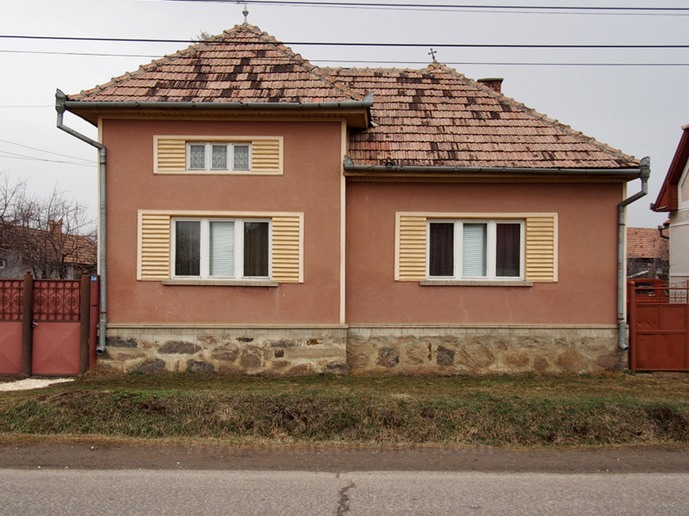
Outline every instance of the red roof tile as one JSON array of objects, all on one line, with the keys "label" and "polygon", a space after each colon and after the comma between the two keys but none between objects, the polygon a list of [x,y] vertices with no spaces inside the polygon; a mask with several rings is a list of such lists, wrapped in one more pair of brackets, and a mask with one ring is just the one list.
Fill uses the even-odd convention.
[{"label": "red roof tile", "polygon": [[118,102],[209,102],[308,103],[361,100],[363,96],[339,85],[313,65],[256,27],[243,23],[206,42],[200,43],[141,67],[135,72],[122,75],[101,86],[67,97],[73,101]]},{"label": "red roof tile", "polygon": [[[350,135],[349,156],[355,164],[367,165],[393,164],[399,166],[504,167],[555,168],[629,168],[639,166],[636,160],[537,112],[441,64],[432,64],[421,70],[379,69],[326,69],[331,76],[355,90],[375,94],[371,114],[375,127]],[[391,142],[381,148],[381,141]]]},{"label": "red roof tile", "polygon": [[319,69],[256,27],[245,24],[237,26],[221,35],[141,67],[138,71],[119,77],[104,85],[67,98],[72,101],[93,102],[169,102],[173,108],[175,102],[250,103],[310,103],[361,100],[369,93],[375,94],[371,110],[372,127],[350,133],[348,156],[356,165],[437,166],[461,167],[590,168],[604,169],[637,168],[639,164],[637,160],[578,132],[440,64],[435,63],[422,70],[384,69]]},{"label": "red roof tile", "polygon": [[669,241],[660,237],[659,229],[653,228],[643,228],[627,227],[627,252],[628,258],[640,258],[669,260]]}]

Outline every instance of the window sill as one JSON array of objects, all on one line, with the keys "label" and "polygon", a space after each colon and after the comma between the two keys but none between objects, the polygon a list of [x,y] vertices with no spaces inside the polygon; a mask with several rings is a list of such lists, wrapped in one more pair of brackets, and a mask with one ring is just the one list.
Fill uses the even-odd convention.
[{"label": "window sill", "polygon": [[436,287],[453,286],[476,287],[532,287],[534,283],[530,281],[514,280],[501,281],[499,280],[424,280],[420,282],[420,286],[431,286]]},{"label": "window sill", "polygon": [[225,286],[248,287],[266,287],[271,288],[278,287],[278,282],[270,280],[209,280],[187,279],[170,279],[168,280],[163,280],[161,284],[169,286]]}]

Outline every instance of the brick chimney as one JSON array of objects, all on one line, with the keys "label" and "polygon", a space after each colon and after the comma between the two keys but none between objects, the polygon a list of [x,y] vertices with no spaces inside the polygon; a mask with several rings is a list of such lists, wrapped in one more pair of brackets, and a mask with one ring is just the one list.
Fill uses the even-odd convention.
[{"label": "brick chimney", "polygon": [[478,80],[478,82],[490,88],[497,93],[501,93],[501,86],[504,78],[483,78]]},{"label": "brick chimney", "polygon": [[62,235],[62,231],[63,223],[62,219],[61,219],[57,221],[51,220],[48,221],[49,229],[49,233],[52,235]]}]

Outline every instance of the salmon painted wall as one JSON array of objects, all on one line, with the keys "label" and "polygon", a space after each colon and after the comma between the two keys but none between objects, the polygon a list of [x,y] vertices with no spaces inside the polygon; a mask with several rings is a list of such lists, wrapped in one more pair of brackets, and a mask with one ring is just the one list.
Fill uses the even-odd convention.
[{"label": "salmon painted wall", "polygon": [[[616,322],[617,205],[622,198],[622,184],[602,183],[538,184],[534,183],[438,184],[350,182],[347,186],[347,295],[346,314],[348,323],[429,323],[486,324],[612,324]],[[558,236],[559,281],[555,283],[536,283],[531,287],[422,286],[417,282],[394,282],[395,212],[511,213],[558,212]]]},{"label": "salmon painted wall", "polygon": [[[339,272],[340,243],[341,127],[339,122],[282,123],[276,122],[157,121],[105,120],[102,125],[102,139],[108,150],[107,237],[108,269],[108,322],[117,323],[310,324],[330,324],[339,322],[340,277]],[[224,286],[172,286],[150,281],[137,281],[137,213],[138,209],[304,212],[304,284],[281,284],[276,288]],[[180,175],[159,175],[153,173],[154,135],[284,136],[284,176]]]}]

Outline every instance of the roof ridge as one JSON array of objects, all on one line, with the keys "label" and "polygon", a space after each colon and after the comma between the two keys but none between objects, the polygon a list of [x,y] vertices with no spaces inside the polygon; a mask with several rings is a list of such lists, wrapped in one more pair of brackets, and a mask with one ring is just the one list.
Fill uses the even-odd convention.
[{"label": "roof ridge", "polygon": [[84,97],[99,93],[146,72],[150,72],[176,58],[190,56],[224,42],[233,43],[242,43],[235,37],[243,32],[251,34],[257,39],[264,43],[272,45],[275,51],[296,65],[301,67],[315,78],[344,96],[360,101],[364,99],[365,95],[349,88],[334,79],[300,55],[268,33],[262,31],[259,27],[246,23],[242,23],[235,26],[205,40],[193,44],[177,51],[139,66],[137,70],[114,77],[110,80],[93,88],[81,91],[76,97]]},{"label": "roof ridge", "polygon": [[296,62],[329,86],[336,89],[345,95],[349,96],[357,100],[362,100],[364,95],[345,86],[332,78],[318,67],[283,43],[270,34],[253,25],[247,23],[235,27],[234,29],[244,27],[248,28],[257,36],[267,42],[275,45],[275,50]]},{"label": "roof ridge", "polygon": [[504,101],[511,107],[515,107],[529,114],[535,118],[544,122],[555,126],[570,136],[595,146],[608,153],[615,155],[620,159],[627,161],[638,161],[635,157],[624,153],[620,150],[599,141],[595,138],[586,135],[580,131],[575,130],[570,126],[532,108],[512,98],[494,90],[494,89],[462,74],[455,69],[442,63],[432,63],[426,69],[439,68],[462,80],[467,81],[499,101]]}]

